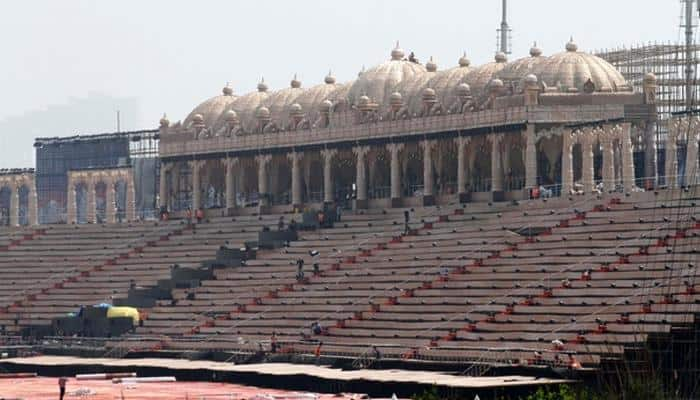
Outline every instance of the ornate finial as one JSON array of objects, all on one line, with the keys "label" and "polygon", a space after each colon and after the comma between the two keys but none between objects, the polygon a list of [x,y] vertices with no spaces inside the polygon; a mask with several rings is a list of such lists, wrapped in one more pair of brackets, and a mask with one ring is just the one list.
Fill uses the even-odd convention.
[{"label": "ornate finial", "polygon": [[502,52],[498,52],[495,56],[495,62],[499,63],[503,63],[507,62],[507,58],[506,54]]},{"label": "ornate finial", "polygon": [[535,41],[532,46],[529,54],[533,57],[538,57],[542,55],[542,50],[537,46],[537,42]]},{"label": "ornate finial", "polygon": [[297,74],[295,73],[293,78],[290,83],[290,86],[293,88],[300,88],[302,83],[297,78]]},{"label": "ornate finial", "polygon": [[329,71],[325,78],[324,77],[324,82],[327,84],[335,84],[336,82],[336,78],[332,75],[332,71],[330,69]]},{"label": "ornate finial", "polygon": [[434,61],[432,55],[429,60],[426,64],[426,68],[428,72],[433,72],[437,71],[437,65]]},{"label": "ornate finial", "polygon": [[391,59],[394,60],[401,60],[403,59],[405,55],[404,51],[400,48],[399,42],[397,39],[396,46],[392,51],[391,54]]},{"label": "ornate finial", "polygon": [[230,85],[230,82],[227,82],[225,86],[222,90],[223,95],[226,96],[232,96],[233,94],[233,90]]},{"label": "ornate finial", "polygon": [[466,51],[464,51],[463,55],[459,59],[458,63],[460,67],[466,67],[470,66],[470,61],[467,57]]},{"label": "ornate finial", "polygon": [[163,128],[167,128],[169,125],[169,121],[165,112],[160,120],[160,126]]},{"label": "ornate finial", "polygon": [[566,45],[566,50],[569,52],[576,52],[578,49],[578,47],[576,43],[574,42],[573,37],[572,35],[570,38],[570,40]]},{"label": "ornate finial", "polygon": [[260,82],[257,86],[258,91],[261,92],[265,92],[268,90],[268,86],[265,82],[264,77],[262,77]]}]

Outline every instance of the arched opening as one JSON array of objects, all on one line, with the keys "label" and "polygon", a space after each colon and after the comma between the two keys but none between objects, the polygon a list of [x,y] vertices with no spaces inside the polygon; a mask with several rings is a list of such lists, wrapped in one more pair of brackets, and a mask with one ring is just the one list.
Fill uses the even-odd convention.
[{"label": "arched opening", "polygon": [[23,226],[29,225],[29,196],[30,190],[28,186],[22,185],[18,191],[18,198],[19,202],[18,207],[18,223]]},{"label": "arched opening", "polygon": [[[270,170],[269,177],[270,175],[269,190],[272,196],[271,200],[271,204],[276,205],[284,205],[292,203],[292,195],[291,191],[292,185],[292,162],[284,155],[279,155],[273,157],[269,166]],[[304,186],[303,182],[300,187],[303,188]],[[303,180],[303,176],[300,178]]]},{"label": "arched opening", "polygon": [[368,155],[367,159],[369,175],[368,186],[368,198],[372,199],[387,198],[391,198],[391,178],[390,153],[383,147],[370,152]]},{"label": "arched opening", "polygon": [[96,215],[96,219],[97,223],[105,223],[106,221],[107,201],[106,197],[107,191],[107,185],[102,181],[100,181],[95,184],[95,195]]},{"label": "arched opening", "polygon": [[80,182],[75,186],[76,218],[76,223],[80,224],[84,224],[88,222],[88,185],[84,182]]},{"label": "arched opening", "polygon": [[438,141],[437,151],[434,156],[434,163],[435,167],[434,171],[435,193],[446,195],[457,194],[457,146],[453,140]]},{"label": "arched opening", "polygon": [[211,160],[206,162],[202,179],[202,201],[204,209],[221,208],[225,207],[225,167],[221,160]]},{"label": "arched opening", "polygon": [[116,216],[116,220],[120,223],[127,220],[126,210],[127,208],[127,183],[121,179],[116,182],[115,187],[115,202]]},{"label": "arched opening", "polygon": [[403,196],[407,197],[422,196],[424,186],[423,185],[423,152],[421,147],[416,143],[405,144],[405,151],[402,176],[403,190],[402,189]]},{"label": "arched opening", "polygon": [[3,186],[0,190],[0,225],[6,226],[10,225],[10,215],[11,201],[12,191],[9,186]]},{"label": "arched opening", "polygon": [[356,191],[356,155],[350,150],[339,150],[332,163],[332,173],[334,189],[334,201],[342,207],[347,208],[352,207],[352,201],[355,197]]},{"label": "arched opening", "polygon": [[506,145],[508,149],[504,158],[504,189],[507,191],[517,191],[522,190],[525,186],[525,164],[524,155],[525,142],[521,135],[510,135],[506,137],[508,141]]},{"label": "arched opening", "polygon": [[192,207],[192,170],[189,164],[184,162],[179,165],[178,171],[173,178],[173,190],[174,196],[173,209],[177,211],[185,210]]},{"label": "arched opening", "polygon": [[306,195],[303,200],[307,203],[323,203],[323,184],[324,180],[323,173],[323,161],[316,155],[310,157],[306,162],[305,171]]},{"label": "arched opening", "polygon": [[248,207],[257,206],[259,202],[258,185],[257,175],[258,176],[257,162],[252,158],[240,159],[240,170],[241,176],[239,180],[239,187],[237,191],[239,199],[237,204],[241,207]]},{"label": "arched opening", "polygon": [[471,190],[474,192],[491,192],[491,158],[492,148],[491,143],[486,136],[481,136],[474,139],[474,149],[475,147],[473,168],[471,170],[471,177],[470,181],[471,185]]}]

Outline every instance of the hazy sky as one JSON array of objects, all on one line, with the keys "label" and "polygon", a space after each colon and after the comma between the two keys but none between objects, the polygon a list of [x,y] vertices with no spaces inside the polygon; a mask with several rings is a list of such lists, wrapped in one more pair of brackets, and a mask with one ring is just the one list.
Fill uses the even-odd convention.
[{"label": "hazy sky", "polygon": [[[173,122],[184,118],[199,102],[218,93],[228,80],[238,94],[253,90],[262,75],[272,89],[286,87],[295,72],[307,87],[321,82],[330,68],[340,82],[354,78],[363,65],[371,66],[386,60],[397,38],[405,50],[414,52],[423,62],[432,54],[441,68],[453,67],[464,50],[475,65],[492,60],[496,44],[496,30],[500,21],[500,0],[258,0],[238,1],[120,0],[116,1],[74,0],[5,0],[0,15],[0,167],[33,166],[31,145],[35,136],[64,136],[85,128],[95,132],[116,131],[115,113],[125,99],[136,99],[138,112],[130,101],[125,107],[132,111],[122,114],[122,130],[155,128],[163,111]],[[570,35],[585,50],[660,40],[678,40],[679,0],[510,0],[509,21],[513,31],[513,58],[525,55],[535,40],[546,54],[562,51]],[[71,112],[78,119],[81,112],[94,114],[97,106],[104,117],[88,126],[79,121],[54,124],[55,113],[74,103],[81,108],[90,94],[99,93],[100,104]],[[104,98],[114,98],[111,106]]]}]

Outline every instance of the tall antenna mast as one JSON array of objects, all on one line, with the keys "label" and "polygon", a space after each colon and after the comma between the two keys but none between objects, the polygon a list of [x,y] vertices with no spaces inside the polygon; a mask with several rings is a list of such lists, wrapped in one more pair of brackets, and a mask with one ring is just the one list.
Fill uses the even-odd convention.
[{"label": "tall antenna mast", "polygon": [[510,39],[511,30],[507,22],[507,0],[502,0],[502,19],[500,27],[498,31],[498,51],[503,53],[507,55],[511,54],[511,50]]},{"label": "tall antenna mast", "polygon": [[694,87],[695,75],[694,63],[695,54],[694,50],[693,13],[694,9],[693,4],[695,0],[685,0],[685,61],[686,65],[685,72],[686,77],[685,88],[686,110],[691,110],[695,99],[693,87]]}]

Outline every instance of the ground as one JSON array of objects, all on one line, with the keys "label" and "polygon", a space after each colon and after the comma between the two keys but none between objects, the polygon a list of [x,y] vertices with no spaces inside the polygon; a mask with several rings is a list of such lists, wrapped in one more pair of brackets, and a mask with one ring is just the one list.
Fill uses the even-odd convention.
[{"label": "ground", "polygon": [[[284,400],[282,399],[311,400],[350,399],[350,395],[342,396],[275,390],[223,383],[196,382],[115,384],[110,381],[78,381],[74,379],[70,379],[67,384],[65,400],[81,399],[90,400],[180,400],[235,399]],[[57,378],[38,377],[21,379],[0,379],[0,399],[10,399],[37,400],[58,399],[58,387]]]}]

